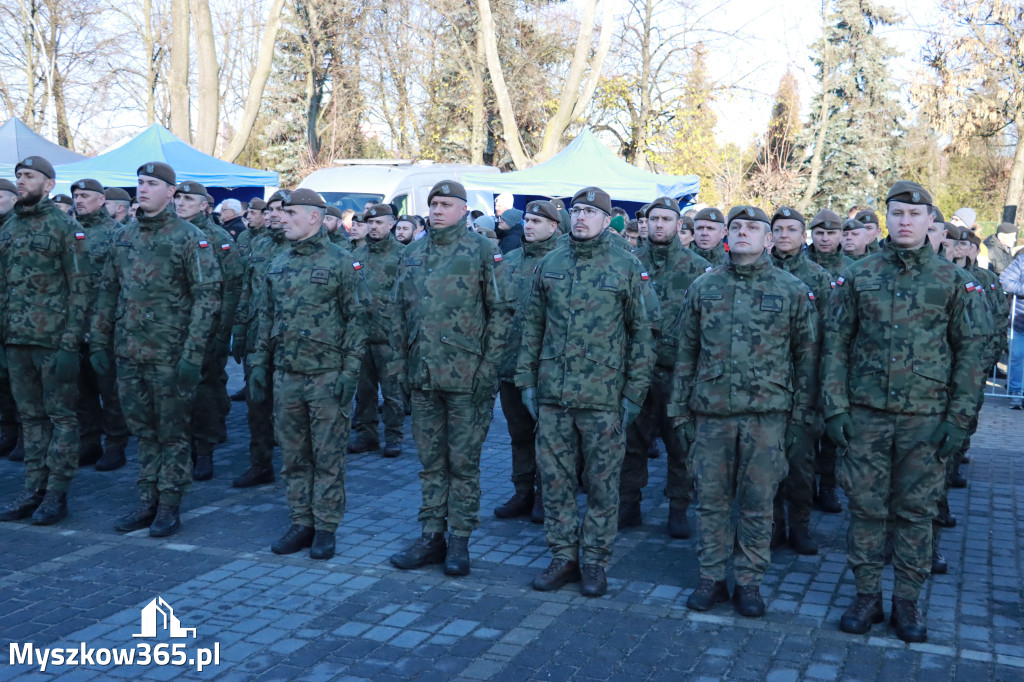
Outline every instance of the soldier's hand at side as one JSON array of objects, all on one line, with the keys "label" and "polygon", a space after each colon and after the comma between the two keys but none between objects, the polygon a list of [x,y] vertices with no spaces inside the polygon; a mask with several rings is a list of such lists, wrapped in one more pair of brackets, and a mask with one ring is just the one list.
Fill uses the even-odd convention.
[{"label": "soldier's hand at side", "polygon": [[522,401],[525,407],[535,422],[538,421],[538,402],[535,387],[527,387],[522,390]]},{"label": "soldier's hand at side", "polygon": [[685,449],[689,449],[695,440],[695,424],[692,418],[680,418],[675,420],[674,427],[678,438]]},{"label": "soldier's hand at side", "polygon": [[406,373],[403,372],[395,376],[397,377],[395,379],[403,395],[408,396],[411,392],[411,386]]},{"label": "soldier's hand at side", "polygon": [[80,368],[80,358],[77,352],[62,349],[57,351],[55,358],[55,370],[58,381],[65,383],[71,383],[77,381]]},{"label": "soldier's hand at side", "polygon": [[787,453],[794,447],[807,442],[807,435],[809,431],[809,427],[801,422],[792,421],[787,427],[785,437],[785,449]]},{"label": "soldier's hand at side", "polygon": [[853,425],[851,417],[848,413],[840,413],[826,420],[826,431],[830,439],[838,446],[845,448],[849,446],[849,436],[853,430]]},{"label": "soldier's hand at side", "polygon": [[175,383],[179,392],[183,394],[191,393],[199,384],[201,377],[201,368],[200,366],[190,362],[185,358],[181,358],[177,366],[175,376]]},{"label": "soldier's hand at side", "polygon": [[968,435],[968,431],[958,426],[947,421],[943,421],[935,431],[929,441],[931,443],[939,446],[937,453],[938,459],[943,460],[960,448]]},{"label": "soldier's hand at side", "polygon": [[111,361],[109,353],[105,350],[99,349],[93,351],[90,355],[90,363],[94,371],[100,375],[105,375],[111,370]]},{"label": "soldier's hand at side", "polygon": [[237,363],[241,363],[246,354],[246,327],[238,325],[233,327],[231,344],[230,349],[230,354]]},{"label": "soldier's hand at side", "polygon": [[257,366],[252,369],[250,374],[248,383],[249,395],[250,400],[254,403],[263,403],[266,399],[266,392],[268,379],[266,367],[261,366]]},{"label": "soldier's hand at side", "polygon": [[637,404],[627,397],[623,397],[621,401],[622,415],[622,431],[625,432],[628,427],[639,415],[642,409],[642,406]]},{"label": "soldier's hand at side", "polygon": [[488,362],[482,362],[474,377],[472,386],[474,401],[478,403],[483,403],[489,400],[493,401],[497,388],[497,372],[495,366]]},{"label": "soldier's hand at side", "polygon": [[358,378],[347,375],[343,372],[339,374],[334,389],[334,393],[339,399],[343,406],[350,405],[356,394],[358,383]]}]

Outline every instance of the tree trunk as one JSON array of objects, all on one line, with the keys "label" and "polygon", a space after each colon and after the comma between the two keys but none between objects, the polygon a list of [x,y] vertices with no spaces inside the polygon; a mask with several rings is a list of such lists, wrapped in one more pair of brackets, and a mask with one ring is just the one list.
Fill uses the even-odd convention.
[{"label": "tree trunk", "polygon": [[307,102],[307,142],[311,162],[317,163],[321,145],[318,130],[318,122],[321,109],[322,89],[317,84],[316,66],[311,60],[307,66],[306,98]]},{"label": "tree trunk", "polygon": [[630,139],[625,157],[629,163],[636,164],[646,143],[646,134],[649,123],[651,106],[651,79],[652,61],[650,48],[652,15],[653,11],[653,0],[646,0],[644,8],[644,19],[642,27],[641,50],[641,72],[640,79],[641,89],[640,108],[637,116],[633,118]]},{"label": "tree trunk", "polygon": [[[53,101],[55,109],[57,139],[57,143],[68,149],[74,150],[74,143],[68,118],[66,108],[64,81],[63,75],[54,67],[53,74]],[[52,55],[52,59],[56,62],[56,55]]]},{"label": "tree trunk", "polygon": [[36,116],[36,96],[35,89],[37,62],[35,52],[35,23],[37,12],[35,0],[24,0],[20,4],[23,22],[23,38],[25,58],[26,98],[22,119],[25,123],[34,129],[38,129],[38,122]]},{"label": "tree trunk", "polygon": [[187,143],[192,141],[189,105],[189,0],[171,0],[171,34],[170,61],[168,79],[168,88],[170,104],[170,115],[171,131]]},{"label": "tree trunk", "polygon": [[146,110],[147,126],[155,123],[157,76],[155,45],[152,26],[153,17],[152,8],[152,0],[143,0],[143,16],[142,21],[144,22],[143,37],[144,48],[147,59],[146,85],[147,91]]},{"label": "tree trunk", "polygon": [[233,162],[242,152],[247,144],[259,112],[266,84],[272,69],[275,43],[279,31],[284,4],[284,0],[274,0],[264,30],[257,65],[252,75],[241,121],[234,134],[223,158]]},{"label": "tree trunk", "polygon": [[483,156],[486,139],[485,128],[486,119],[484,70],[486,69],[486,54],[481,32],[477,31],[475,43],[475,59],[471,59],[470,81],[470,101],[472,118],[471,125],[470,152],[470,163],[483,165]]},{"label": "tree trunk", "polygon": [[805,192],[797,207],[801,213],[806,213],[817,191],[824,150],[825,140],[830,118],[829,110],[830,104],[830,96],[829,85],[826,81],[823,85],[821,107],[814,151],[812,157],[810,174]]},{"label": "tree trunk", "polygon": [[190,10],[196,24],[197,80],[198,91],[197,104],[197,130],[195,140],[195,147],[206,154],[215,154],[219,124],[220,88],[218,75],[219,71],[212,19],[208,0],[190,0]]},{"label": "tree trunk", "polygon": [[1007,191],[1005,197],[1002,218],[1003,222],[1015,223],[1017,210],[1024,191],[1024,115],[1018,115],[1016,122],[1017,142],[1013,161],[1010,170]]},{"label": "tree trunk", "polygon": [[495,26],[489,0],[479,0],[480,24],[480,38],[483,44],[492,86],[500,113],[506,146],[516,167],[523,170],[533,164],[524,151],[518,128],[512,101],[504,77],[497,50]]}]

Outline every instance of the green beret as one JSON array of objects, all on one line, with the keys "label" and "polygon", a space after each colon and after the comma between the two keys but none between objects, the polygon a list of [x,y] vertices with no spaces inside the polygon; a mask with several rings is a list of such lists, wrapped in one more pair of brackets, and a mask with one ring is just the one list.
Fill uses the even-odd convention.
[{"label": "green beret", "polygon": [[103,186],[97,181],[93,179],[82,179],[72,184],[71,191],[91,191],[103,194],[104,190]]},{"label": "green beret", "polygon": [[366,222],[365,216],[363,212],[354,212],[352,219],[353,222],[362,223]]},{"label": "green beret", "polygon": [[826,230],[838,230],[842,229],[842,220],[839,215],[828,209],[822,209],[814,216],[809,225],[809,229],[820,228]]},{"label": "green beret", "polygon": [[327,207],[326,213],[325,215],[334,217],[340,219],[342,218],[342,213],[341,209],[336,206],[332,205]]},{"label": "green beret", "polygon": [[560,219],[558,210],[551,201],[537,200],[527,204],[525,213],[536,215],[548,220],[558,223]]},{"label": "green beret", "polygon": [[394,213],[390,204],[376,204],[367,209],[364,215],[366,219],[377,217],[390,216],[394,217]]},{"label": "green beret", "polygon": [[932,211],[933,221],[936,223],[945,223],[944,217],[942,213],[936,206],[932,206]]},{"label": "green beret", "polygon": [[959,240],[960,236],[961,229],[956,225],[952,223],[948,222],[944,222],[943,225],[947,232],[947,238],[955,241]]},{"label": "green beret", "polygon": [[71,197],[65,194],[58,194],[52,197],[52,202],[58,204],[73,205],[73,201]]},{"label": "green beret", "polygon": [[326,209],[326,202],[318,193],[313,190],[305,188],[300,188],[290,192],[286,191],[282,192],[283,206],[306,206],[323,209]]},{"label": "green beret", "polygon": [[427,198],[428,204],[435,196],[457,198],[467,202],[467,194],[463,185],[453,180],[443,180],[434,185],[430,191]]},{"label": "green beret", "polygon": [[635,219],[639,220],[647,218],[647,211],[650,205],[646,204],[646,205],[642,206],[639,210],[635,211]]},{"label": "green beret", "polygon": [[803,215],[794,208],[786,206],[780,206],[775,212],[770,219],[770,223],[773,225],[777,220],[788,219],[800,221],[801,225],[806,226],[806,221]]},{"label": "green beret", "polygon": [[1003,222],[998,225],[997,229],[997,233],[1012,234],[1017,234],[1017,229],[1015,225],[1009,222]]},{"label": "green beret", "polygon": [[617,215],[611,218],[610,224],[610,228],[618,233],[622,233],[625,228],[625,221],[624,217],[620,215]]},{"label": "green beret", "polygon": [[42,174],[51,179],[55,179],[55,172],[51,163],[41,156],[30,156],[15,165],[15,173],[21,169],[33,170]]},{"label": "green beret", "polygon": [[185,181],[177,186],[175,192],[175,196],[182,194],[186,194],[195,195],[207,200],[209,195],[206,189],[203,185],[193,181]]},{"label": "green beret", "polygon": [[0,179],[0,191],[5,191],[9,192],[13,194],[17,194],[17,188],[15,184],[8,180],[4,179]]},{"label": "green beret", "polygon": [[128,192],[121,188],[115,187],[105,188],[104,194],[107,200],[114,201],[124,201],[131,202],[131,197]]},{"label": "green beret", "polygon": [[698,212],[694,217],[694,221],[702,221],[713,222],[723,224],[726,222],[722,212],[716,208],[712,207],[706,207]]},{"label": "green beret", "polygon": [[886,198],[886,204],[892,201],[897,201],[903,203],[917,205],[932,205],[932,198],[928,191],[923,188],[920,184],[910,181],[904,180],[899,180],[893,184]]},{"label": "green beret", "polygon": [[161,162],[151,162],[141,165],[137,170],[137,176],[146,176],[155,178],[173,186],[177,184],[175,171],[168,164]]},{"label": "green beret", "polygon": [[682,223],[681,230],[688,230],[693,233],[694,229],[694,217],[682,216]]},{"label": "green beret", "polygon": [[563,200],[559,198],[551,199],[551,203],[560,211],[566,209],[565,204]]},{"label": "green beret", "polygon": [[577,204],[589,205],[602,211],[609,216],[612,209],[610,197],[606,192],[596,187],[585,187],[577,192],[573,197],[571,204],[574,208]]},{"label": "green beret", "polygon": [[855,215],[853,218],[867,225],[867,224],[880,225],[879,219],[876,213],[871,210],[862,210]]},{"label": "green beret", "polygon": [[977,247],[980,247],[982,242],[981,238],[975,233],[969,230],[964,230],[961,236],[961,239],[965,239]]},{"label": "green beret", "polygon": [[271,204],[275,202],[282,202],[282,205],[284,200],[283,196],[283,192],[288,190],[278,190],[273,193],[267,200],[267,206],[268,210]]},{"label": "green beret", "polygon": [[859,220],[853,219],[848,219],[842,223],[842,231],[852,231],[858,229],[864,229],[865,227],[864,223],[860,222]]},{"label": "green beret", "polygon": [[650,211],[654,209],[663,209],[673,211],[677,216],[682,215],[677,201],[671,197],[663,196],[648,204],[645,208],[645,214],[649,214]]},{"label": "green beret", "polygon": [[728,225],[734,220],[738,219],[758,221],[769,224],[770,220],[765,211],[757,207],[745,205],[732,207],[729,212],[726,223]]},{"label": "green beret", "polygon": [[266,207],[266,203],[263,199],[257,198],[252,198],[248,203],[250,209],[260,211],[264,210]]}]

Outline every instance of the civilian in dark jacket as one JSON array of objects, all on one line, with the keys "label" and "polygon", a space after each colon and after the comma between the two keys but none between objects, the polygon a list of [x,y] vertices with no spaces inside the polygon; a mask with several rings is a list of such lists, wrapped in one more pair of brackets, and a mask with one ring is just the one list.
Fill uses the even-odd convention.
[{"label": "civilian in dark jacket", "polygon": [[495,231],[498,238],[498,244],[503,255],[521,246],[524,233],[523,216],[523,212],[516,209],[505,209],[499,218],[495,227]]}]

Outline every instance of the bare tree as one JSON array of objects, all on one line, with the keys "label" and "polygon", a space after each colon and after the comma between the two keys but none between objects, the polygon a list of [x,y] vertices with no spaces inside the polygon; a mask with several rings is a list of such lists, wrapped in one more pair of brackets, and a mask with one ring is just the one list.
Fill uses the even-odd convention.
[{"label": "bare tree", "polygon": [[187,142],[191,142],[192,137],[191,130],[189,96],[189,54],[190,13],[188,0],[171,0],[171,29],[170,62],[168,75],[171,131]]}]

